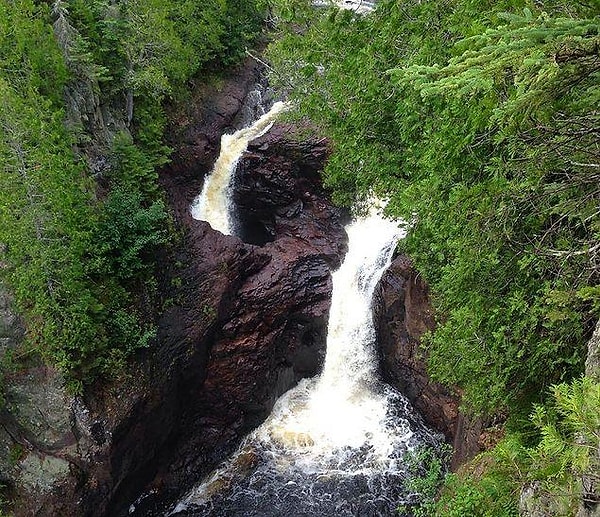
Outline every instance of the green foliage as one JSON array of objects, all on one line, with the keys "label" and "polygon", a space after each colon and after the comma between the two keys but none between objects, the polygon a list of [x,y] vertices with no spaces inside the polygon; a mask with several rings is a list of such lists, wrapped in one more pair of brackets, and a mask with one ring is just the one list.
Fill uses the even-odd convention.
[{"label": "green foliage", "polygon": [[238,58],[245,48],[262,30],[264,7],[259,1],[219,0],[209,0],[200,4],[192,0],[129,0],[114,6],[102,0],[83,2],[79,0],[68,0],[67,4],[71,19],[91,51],[95,62],[105,66],[118,87],[123,86],[141,99],[149,97],[159,101],[166,96],[170,96],[203,67],[218,60],[227,64]]},{"label": "green foliage", "polygon": [[97,244],[93,251],[93,257],[88,263],[88,268],[91,273],[114,276],[123,281],[146,278],[151,271],[152,254],[158,247],[168,242],[166,227],[167,214],[163,202],[155,201],[146,208],[143,206],[141,193],[119,187],[112,190],[104,204],[100,220],[93,239]]},{"label": "green foliage", "polygon": [[600,458],[597,453],[600,449],[600,384],[584,376],[568,384],[564,383],[551,388],[554,402],[551,407],[536,406],[532,419],[541,438],[537,447],[529,449],[530,461],[526,482],[537,481],[541,483],[541,488],[553,502],[554,506],[569,515],[575,514],[579,505],[584,498],[583,478],[587,477],[591,482],[591,487],[599,488]]},{"label": "green foliage", "polygon": [[[15,296],[18,306],[32,324],[28,330],[28,340],[31,346],[40,348],[41,353],[62,363],[63,356],[62,347],[73,348],[75,342],[84,341],[89,347],[96,337],[91,319],[94,308],[93,297],[83,275],[82,260],[93,219],[90,207],[91,200],[81,167],[75,159],[69,146],[70,140],[63,127],[60,113],[53,110],[46,99],[34,91],[16,92],[0,77],[0,88],[4,102],[0,112],[0,123],[3,129],[0,145],[2,169],[0,176],[0,212],[3,223],[0,228],[0,240],[6,247],[5,257],[9,266],[3,273]],[[76,336],[79,326],[83,331]]]},{"label": "green foliage", "polygon": [[226,0],[226,9],[223,17],[225,34],[228,36],[223,39],[224,54],[223,59],[223,65],[231,65],[244,55],[244,51],[249,44],[259,35],[264,23],[264,15],[265,7],[262,1],[232,0]]},{"label": "green foliage", "polygon": [[52,28],[45,20],[48,15],[48,5],[35,3],[31,0],[1,0],[0,10],[3,14],[0,18],[0,68],[2,77],[21,92],[37,91],[56,105],[62,104],[61,92],[67,78],[67,70],[60,51],[53,37]]},{"label": "green foliage", "polygon": [[525,0],[502,1],[381,2],[374,14],[364,17],[333,9],[308,12],[308,2],[285,0],[278,2],[281,38],[271,46],[270,54],[280,86],[290,90],[299,107],[298,114],[317,122],[332,140],[334,150],[324,175],[337,200],[347,204],[374,194],[390,199],[388,213],[412,223],[401,250],[411,255],[433,289],[439,326],[426,342],[431,376],[444,383],[461,387],[466,405],[476,412],[491,413],[509,408],[514,415],[526,415],[548,386],[581,373],[584,344],[598,315],[599,187],[597,169],[600,159],[598,142],[600,81],[596,64],[599,35],[598,11],[583,4],[579,9],[566,2],[531,3]]},{"label": "green foliage", "polygon": [[[412,66],[390,72],[404,95],[437,114],[420,125],[428,146],[413,154],[409,188],[399,194],[394,209],[407,218],[409,205],[418,196],[429,195],[428,211],[422,211],[405,248],[414,255],[440,295],[439,308],[444,315],[444,324],[429,345],[432,373],[442,381],[466,387],[466,399],[475,409],[491,411],[500,405],[526,404],[540,388],[540,378],[553,383],[579,369],[581,344],[595,317],[577,300],[576,291],[594,284],[598,280],[593,251],[598,242],[598,184],[590,173],[598,159],[596,131],[600,118],[587,101],[599,93],[598,72],[588,63],[599,41],[599,25],[591,20],[533,18],[528,10],[525,17],[510,16],[510,24],[458,42],[458,55],[445,67]],[[444,184],[434,168],[441,161],[444,165]]]},{"label": "green foliage", "polygon": [[411,505],[403,505],[398,508],[398,512],[408,512],[416,517],[424,517],[428,515],[434,505],[436,496],[447,472],[451,450],[449,446],[444,446],[438,449],[430,447],[422,447],[408,453],[404,459],[407,471],[406,488],[414,501]]},{"label": "green foliage", "polygon": [[156,182],[157,175],[151,171],[167,163],[171,149],[163,143],[163,135],[167,120],[162,104],[150,98],[142,98],[137,103],[133,131],[135,138],[135,144],[138,148],[137,152],[126,146],[130,146],[134,143],[127,134],[118,134],[113,143],[113,166],[120,167],[123,172],[123,161],[128,159],[125,154],[139,155],[129,157],[134,163],[136,168],[143,168],[147,170],[143,191],[151,187],[150,181]]},{"label": "green foliage", "polygon": [[491,468],[481,478],[471,475],[463,477],[453,474],[448,476],[442,497],[425,515],[444,517],[518,517],[517,496],[514,486],[509,478]]},{"label": "green foliage", "polygon": [[515,439],[506,439],[495,448],[494,452],[481,455],[474,460],[468,469],[458,473],[447,473],[438,458],[430,457],[424,465],[429,465],[425,472],[410,470],[411,474],[410,485],[420,496],[414,507],[410,508],[414,517],[518,517],[518,497],[519,485],[514,476],[515,467],[526,455],[520,442]]},{"label": "green foliage", "polygon": [[130,135],[124,132],[120,132],[114,138],[111,153],[111,167],[107,177],[112,187],[117,187],[138,194],[147,200],[155,199],[158,194],[158,175],[155,170],[156,162],[151,155],[134,144]]},{"label": "green foliage", "polygon": [[[168,215],[158,187],[156,169],[167,161],[169,151],[162,140],[166,121],[163,103],[184,91],[188,80],[203,68],[218,67],[220,61],[231,62],[260,31],[262,8],[256,1],[209,0],[201,5],[191,0],[130,0],[123,2],[60,0],[50,3],[0,0],[0,155],[0,244],[7,267],[1,270],[2,279],[15,295],[16,306],[27,322],[26,345],[19,355],[37,354],[63,371],[73,391],[82,391],[84,384],[121,368],[129,355],[153,340],[154,255],[158,249],[168,243]],[[64,129],[65,101],[62,96],[66,86],[77,92],[81,82],[95,96],[90,101],[124,113],[129,130],[116,134],[107,152],[109,168],[97,176],[98,186],[87,175],[85,164],[74,152],[76,142],[83,149],[111,139],[110,135],[85,134],[86,128],[76,128],[77,136]]]},{"label": "green foliage", "polygon": [[25,452],[23,446],[17,443],[11,446],[9,452],[8,461],[11,466],[15,466],[23,457]]},{"label": "green foliage", "polygon": [[426,515],[449,517],[488,516],[518,516],[517,505],[521,489],[534,486],[533,497],[537,499],[536,506],[550,515],[565,516],[574,516],[584,498],[594,494],[584,493],[582,479],[588,478],[588,486],[598,488],[600,461],[598,454],[600,443],[600,417],[598,411],[600,404],[600,385],[589,378],[585,377],[552,387],[552,402],[547,406],[537,406],[531,417],[536,429],[535,435],[529,437],[528,441],[538,441],[533,445],[526,445],[520,435],[512,434],[504,439],[492,450],[480,456],[463,472],[447,476],[441,495],[435,503],[424,508]]}]

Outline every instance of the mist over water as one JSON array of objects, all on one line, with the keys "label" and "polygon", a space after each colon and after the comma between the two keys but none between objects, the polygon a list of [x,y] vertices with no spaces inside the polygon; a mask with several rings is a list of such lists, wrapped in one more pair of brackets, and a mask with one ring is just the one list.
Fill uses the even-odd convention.
[{"label": "mist over water", "polygon": [[187,494],[168,515],[221,516],[358,516],[397,515],[396,509],[402,502],[411,502],[414,496],[405,487],[406,471],[404,454],[420,444],[435,444],[436,438],[424,427],[403,396],[378,380],[372,305],[375,287],[390,262],[397,241],[402,235],[396,223],[385,219],[374,210],[347,227],[349,238],[349,249],[341,268],[333,274],[333,291],[327,342],[327,353],[322,374],[312,379],[305,379],[278,400],[269,418],[245,439],[236,453],[219,468]]}]

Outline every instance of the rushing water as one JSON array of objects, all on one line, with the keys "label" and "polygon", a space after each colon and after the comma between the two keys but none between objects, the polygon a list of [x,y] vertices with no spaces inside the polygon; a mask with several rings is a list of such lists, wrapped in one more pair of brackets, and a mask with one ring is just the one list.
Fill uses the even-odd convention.
[{"label": "rushing water", "polygon": [[190,209],[194,219],[208,221],[212,228],[228,235],[235,233],[231,191],[235,169],[240,158],[247,148],[250,141],[263,135],[271,128],[276,118],[286,107],[285,102],[276,102],[270,110],[249,127],[239,130],[232,134],[226,134],[222,136],[220,154],[211,172],[205,181],[201,193],[195,200]]},{"label": "rushing water", "polygon": [[[346,228],[349,239],[349,249],[342,266],[333,274],[333,290],[327,340],[327,354],[321,376],[302,381],[278,400],[269,418],[245,439],[236,453],[196,486],[170,510],[167,515],[227,517],[308,517],[379,516],[396,515],[399,504],[414,502],[414,496],[407,487],[406,453],[421,445],[436,445],[438,438],[430,433],[402,395],[380,381],[378,375],[372,307],[374,289],[390,262],[397,240],[403,236],[396,222],[383,218],[374,207],[370,213],[356,220]],[[231,196],[233,172],[248,143],[268,131],[276,117],[287,106],[280,102],[251,126],[222,137],[220,155],[200,194],[191,207],[193,218],[208,221],[213,228],[227,234],[235,233]],[[348,0],[335,3],[365,13],[373,9],[374,2]]]},{"label": "rushing water", "polygon": [[352,10],[359,14],[367,14],[373,11],[376,6],[376,0],[314,0],[312,4],[316,7],[324,7],[332,4],[342,9]]},{"label": "rushing water", "polygon": [[199,484],[179,502],[169,515],[268,517],[273,516],[359,516],[396,515],[396,506],[411,499],[405,485],[406,471],[403,456],[420,443],[432,443],[436,441],[415,417],[405,398],[378,379],[372,307],[373,292],[388,264],[401,233],[396,223],[383,218],[373,210],[369,215],[358,219],[348,226],[349,250],[341,267],[333,276],[333,291],[327,342],[327,353],[322,374],[315,378],[302,381],[278,400],[269,418],[244,440],[237,452],[210,476]]}]

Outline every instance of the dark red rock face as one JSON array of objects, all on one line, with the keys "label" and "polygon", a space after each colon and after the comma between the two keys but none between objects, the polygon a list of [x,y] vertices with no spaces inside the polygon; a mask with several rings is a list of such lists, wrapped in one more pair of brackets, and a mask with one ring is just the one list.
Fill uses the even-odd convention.
[{"label": "dark red rock face", "polygon": [[[185,405],[181,409],[175,444],[169,457],[164,457],[152,487],[168,499],[215,465],[250,430],[261,423],[269,414],[276,399],[304,377],[317,374],[324,358],[326,331],[331,294],[331,270],[339,265],[345,250],[346,238],[339,211],[333,208],[320,186],[318,171],[326,158],[326,147],[313,144],[297,144],[288,130],[275,131],[256,143],[242,161],[236,184],[236,200],[245,211],[250,197],[252,209],[274,224],[269,227],[270,239],[260,247],[213,230],[207,223],[193,220],[186,212],[180,212],[181,220],[188,233],[186,249],[187,268],[183,278],[182,292],[184,301],[176,318],[170,318],[169,334],[181,336],[174,341],[190,342],[189,357],[202,357],[195,373],[183,365]],[[276,187],[271,181],[273,175],[283,180]],[[145,515],[152,511],[145,505],[138,515]],[[209,333],[201,322],[211,320]],[[298,207],[292,211],[284,209],[289,205]]]},{"label": "dark red rock face", "polygon": [[435,323],[427,286],[406,256],[399,256],[393,262],[380,281],[377,309],[378,319],[378,333],[381,367],[384,379],[408,397],[416,410],[420,413],[428,425],[444,434],[448,443],[453,445],[452,467],[456,468],[484,449],[484,445],[481,441],[483,425],[482,419],[470,419],[459,410],[460,394],[452,392],[440,384],[430,380],[427,371],[424,352],[418,348],[420,339],[426,331],[434,329]]},{"label": "dark red rock face", "polygon": [[[235,185],[235,202],[241,235],[246,241],[261,244],[275,239],[282,235],[292,236],[309,244],[316,250],[331,250],[326,259],[337,268],[341,250],[332,248],[327,244],[330,223],[347,217],[340,210],[333,208],[322,186],[320,172],[328,154],[327,141],[323,138],[300,138],[298,129],[286,124],[277,124],[264,136],[250,143],[248,151],[237,171]],[[290,185],[295,185],[294,189],[290,190]]]},{"label": "dark red rock face", "polygon": [[[180,411],[173,426],[173,440],[156,463],[161,465],[150,487],[163,499],[168,499],[196,481],[235,447],[241,438],[268,416],[276,399],[304,377],[317,374],[324,358],[326,331],[331,294],[331,270],[339,265],[345,251],[346,237],[339,211],[334,209],[320,186],[318,171],[326,158],[326,148],[320,143],[297,144],[288,129],[274,131],[256,143],[242,161],[236,184],[236,201],[246,210],[245,200],[251,198],[252,209],[274,224],[269,227],[269,240],[261,247],[215,231],[206,223],[193,220],[187,210],[178,210],[179,219],[187,233],[181,295],[183,302],[171,317],[164,317],[169,327],[160,326],[168,335],[163,342],[190,343],[184,350],[187,360],[176,357],[173,364],[178,365]],[[138,516],[152,514],[152,504],[140,505]],[[185,206],[191,195],[184,199],[173,198],[175,208]],[[272,176],[283,179],[277,186],[272,183]],[[297,208],[287,211],[288,204]]]},{"label": "dark red rock face", "polygon": [[379,320],[378,333],[384,378],[407,396],[413,405],[431,427],[444,433],[448,441],[453,441],[458,417],[458,398],[442,386],[429,380],[422,354],[418,352],[420,338],[428,330],[434,329],[434,320],[427,287],[415,270],[407,257],[401,256],[396,258],[382,278],[380,285],[382,306]]}]

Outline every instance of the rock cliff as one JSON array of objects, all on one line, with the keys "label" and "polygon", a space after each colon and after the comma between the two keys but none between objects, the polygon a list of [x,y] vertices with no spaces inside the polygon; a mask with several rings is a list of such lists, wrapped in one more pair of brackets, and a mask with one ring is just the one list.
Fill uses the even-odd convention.
[{"label": "rock cliff", "polygon": [[[268,241],[251,243],[213,231],[207,223],[191,219],[188,207],[217,156],[221,133],[237,128],[258,107],[257,96],[266,96],[259,67],[249,61],[226,78],[198,88],[194,100],[173,117],[170,145],[174,148],[173,161],[160,175],[182,239],[178,247],[158,258],[163,307],[156,344],[139,355],[113,384],[90,387],[81,398],[66,394],[59,374],[39,365],[19,373],[11,384],[7,409],[0,417],[1,439],[11,463],[10,472],[2,471],[18,502],[15,515],[103,516],[125,515],[140,492],[145,494],[135,506],[138,515],[149,515],[211,468],[235,447],[240,438],[267,416],[276,398],[303,377],[316,374],[322,360],[331,289],[330,270],[338,266],[345,249],[345,236],[339,212],[332,208],[318,181],[318,172],[327,154],[322,141],[300,145],[288,128],[281,128],[254,145],[238,176],[239,191],[256,190],[264,195],[251,207],[271,222]],[[265,170],[286,180],[275,189]]]},{"label": "rock cliff", "polygon": [[[340,212],[333,208],[321,186],[317,172],[322,167],[327,154],[322,142],[299,143],[291,128],[279,126],[253,144],[240,164],[235,185],[235,198],[241,209],[246,209],[243,199],[251,198],[253,207],[266,217],[280,221],[280,225],[273,228],[268,241],[259,246],[212,230],[208,223],[192,220],[187,203],[200,191],[188,192],[177,213],[181,223],[187,230],[188,270],[193,273],[182,280],[190,299],[174,310],[171,335],[181,321],[189,321],[183,333],[188,338],[195,322],[207,317],[215,320],[196,379],[188,376],[188,395],[194,399],[183,412],[172,455],[161,459],[162,466],[149,489],[167,499],[210,468],[236,445],[243,436],[267,417],[276,399],[300,379],[317,373],[323,358],[331,289],[331,270],[338,267],[345,251],[346,238]],[[149,497],[138,509],[140,516],[153,511]],[[266,170],[281,179],[282,190],[275,189]],[[279,212],[281,196],[296,209]],[[166,184],[172,182],[176,170],[165,171],[163,178]],[[172,198],[175,209],[181,201],[176,196]],[[265,193],[259,200],[257,192]]]},{"label": "rock cliff", "polygon": [[426,358],[419,346],[421,338],[426,331],[434,329],[435,322],[427,285],[419,275],[408,258],[400,255],[393,262],[380,281],[377,306],[378,334],[381,368],[384,379],[408,397],[415,408],[423,417],[428,425],[444,434],[447,442],[453,445],[452,467],[456,468],[486,447],[485,423],[480,419],[471,419],[459,410],[460,394],[449,390],[440,384],[430,380],[426,370]]}]

